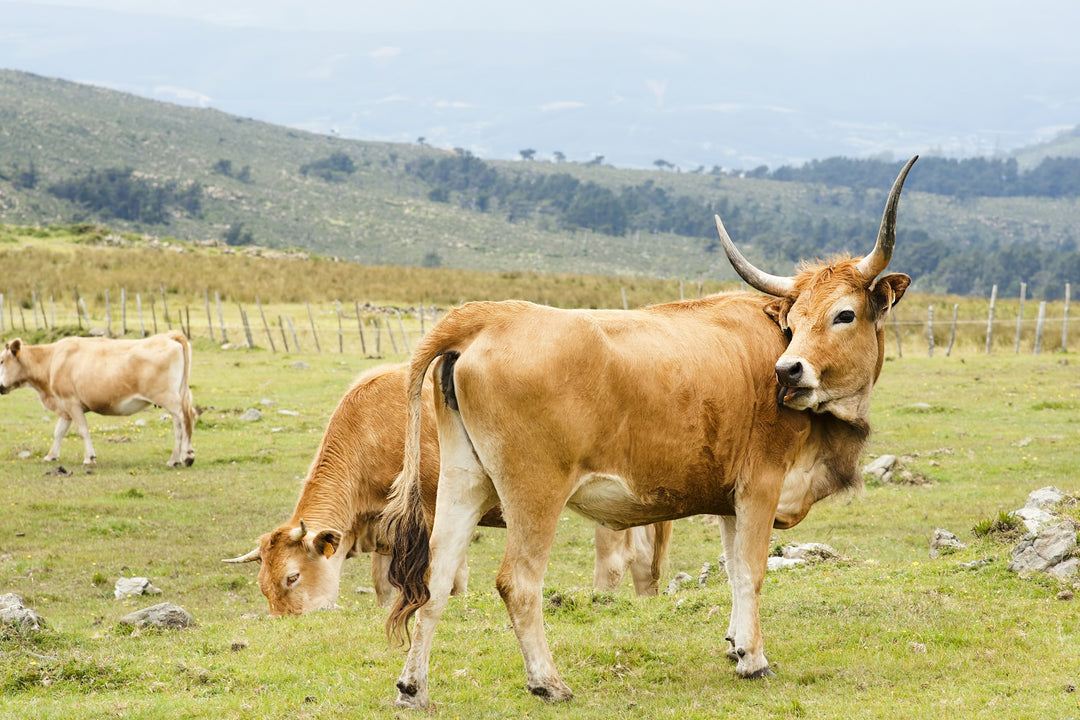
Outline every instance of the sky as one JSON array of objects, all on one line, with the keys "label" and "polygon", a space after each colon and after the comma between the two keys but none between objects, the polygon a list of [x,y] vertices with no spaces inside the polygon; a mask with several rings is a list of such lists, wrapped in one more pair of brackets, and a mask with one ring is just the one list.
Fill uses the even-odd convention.
[{"label": "sky", "polygon": [[914,152],[960,156],[997,154],[1049,139],[1080,122],[1080,4],[1073,0],[983,1],[723,0],[494,2],[489,0],[311,0],[302,3],[283,0],[0,0],[0,67],[95,84],[160,100],[207,107],[291,127],[357,138],[461,147],[485,157],[516,157],[526,147],[542,159],[558,152],[575,161],[602,155],[613,165],[648,166],[661,158],[681,168],[774,166],[839,155],[904,157]]}]

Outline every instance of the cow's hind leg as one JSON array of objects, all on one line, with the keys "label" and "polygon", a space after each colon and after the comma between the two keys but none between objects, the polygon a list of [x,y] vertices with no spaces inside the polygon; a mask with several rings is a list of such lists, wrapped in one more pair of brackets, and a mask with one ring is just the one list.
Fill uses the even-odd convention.
[{"label": "cow's hind leg", "polygon": [[726,654],[729,659],[737,662],[739,657],[735,649],[735,641],[736,629],[739,618],[739,603],[740,597],[736,590],[737,584],[734,579],[735,557],[735,531],[736,525],[734,516],[720,516],[720,523],[722,538],[722,549],[724,556],[724,563],[732,595],[732,604],[729,625],[727,630],[726,639],[729,645]]},{"label": "cow's hind leg", "polygon": [[66,415],[61,414],[58,418],[54,431],[54,440],[49,452],[44,459],[45,462],[51,462],[60,459],[62,441],[66,437],[72,421],[71,417]]},{"label": "cow's hind leg", "polygon": [[524,661],[528,688],[530,692],[550,702],[569,700],[573,697],[572,691],[559,677],[545,636],[542,612],[542,583],[563,503],[541,498],[533,498],[534,502],[519,497],[519,502],[503,497],[503,511],[507,527],[506,552],[496,580],[497,588],[508,610]]},{"label": "cow's hind leg", "polygon": [[92,465],[96,463],[96,453],[91,441],[90,432],[87,419],[83,410],[79,407],[74,407],[71,412],[71,417],[75,424],[77,430],[82,438],[84,446],[84,465]]},{"label": "cow's hind leg", "polygon": [[596,523],[594,534],[595,553],[594,568],[594,589],[611,592],[618,590],[624,576],[634,559],[634,540],[630,531],[615,531]]},{"label": "cow's hind leg", "polygon": [[490,480],[477,463],[456,413],[447,424],[440,417],[441,465],[435,516],[429,545],[430,555],[428,587],[430,598],[418,611],[407,659],[396,685],[399,692],[395,705],[407,708],[426,708],[429,704],[427,685],[430,654],[435,630],[447,603],[459,572],[466,560],[467,549],[480,518],[498,502]]}]

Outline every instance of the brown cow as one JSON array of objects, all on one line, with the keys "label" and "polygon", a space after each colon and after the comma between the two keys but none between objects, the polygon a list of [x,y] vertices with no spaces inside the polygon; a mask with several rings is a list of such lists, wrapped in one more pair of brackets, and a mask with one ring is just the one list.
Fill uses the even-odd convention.
[{"label": "brown cow", "polygon": [[178,330],[137,340],[73,337],[42,345],[28,345],[17,339],[8,342],[0,358],[0,395],[27,385],[37,392],[44,407],[58,414],[53,444],[45,460],[54,461],[60,458],[61,444],[73,421],[84,442],[84,465],[96,463],[85,412],[115,416],[130,415],[152,404],[162,407],[172,416],[175,440],[168,466],[191,465],[194,461],[192,434],[196,415],[189,386],[191,351],[187,338]]},{"label": "brown cow", "polygon": [[[911,282],[904,274],[881,275],[893,254],[897,200],[914,157],[902,170],[889,195],[875,247],[867,257],[804,266],[794,277],[773,277],[754,268],[738,252],[717,217],[717,228],[730,261],[749,284],[769,294],[734,293],[628,311],[567,311],[516,301],[466,304],[447,314],[419,344],[411,361],[408,437],[404,470],[384,516],[394,547],[390,579],[401,591],[388,620],[388,632],[402,638],[410,616],[419,611],[406,664],[397,682],[399,707],[427,707],[428,666],[435,628],[448,600],[454,569],[463,561],[476,520],[499,503],[507,526],[506,553],[495,583],[506,606],[523,655],[529,691],[553,702],[573,697],[556,670],[544,633],[541,588],[552,542],[564,505],[615,529],[698,514],[721,514],[724,551],[732,589],[732,616],[727,635],[740,677],[770,675],[760,631],[759,602],[772,528],[796,525],[817,500],[860,483],[857,461],[870,429],[867,414],[871,391],[882,366],[884,318]],[[427,369],[438,357],[436,412],[442,467],[433,529],[429,538],[420,503],[420,388]]]},{"label": "brown cow", "polygon": [[[291,519],[260,538],[258,546],[246,555],[223,561],[230,563],[261,561],[257,582],[269,602],[271,615],[300,614],[335,605],[345,559],[359,553],[372,553],[372,577],[378,604],[388,605],[393,591],[386,577],[389,558],[377,552],[379,547],[388,552],[376,532],[392,483],[402,469],[405,433],[407,363],[379,366],[363,374],[347,391],[333,413],[303,485]],[[633,532],[614,532],[597,526],[596,587],[605,590],[616,589],[629,568],[638,594],[655,595],[670,533],[670,522],[659,528],[635,528]],[[422,438],[422,499],[430,519],[434,516],[438,471],[438,440],[435,429],[431,378],[424,383]],[[480,525],[504,527],[497,507],[482,519]],[[455,591],[465,590],[468,568],[464,562],[455,577]]]}]

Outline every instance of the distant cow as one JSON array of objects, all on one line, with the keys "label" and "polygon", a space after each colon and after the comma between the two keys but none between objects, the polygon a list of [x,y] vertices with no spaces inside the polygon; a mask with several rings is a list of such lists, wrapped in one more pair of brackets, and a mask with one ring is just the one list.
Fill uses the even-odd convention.
[{"label": "distant cow", "polygon": [[[402,469],[405,436],[407,364],[379,366],[363,374],[344,395],[332,415],[303,485],[291,519],[260,538],[258,547],[245,555],[223,561],[233,563],[260,561],[258,584],[269,602],[271,615],[300,614],[335,605],[345,559],[359,553],[372,553],[372,577],[378,604],[389,605],[393,590],[387,579],[389,558],[376,550],[389,551],[376,532],[393,482]],[[617,588],[629,568],[638,594],[656,595],[662,562],[667,555],[670,522],[656,528],[652,526],[621,532],[596,527],[596,588],[609,591]],[[435,431],[432,384],[428,378],[423,390],[422,461],[422,501],[430,519],[434,517],[438,472],[438,439]],[[505,527],[498,507],[492,508],[480,521],[480,525]],[[464,591],[467,580],[467,564],[456,570],[455,591]]]},{"label": "distant cow", "polygon": [[73,337],[42,345],[28,345],[17,339],[8,342],[0,358],[0,395],[27,385],[37,392],[44,407],[58,414],[53,444],[45,460],[54,461],[60,458],[61,444],[73,420],[84,444],[84,465],[91,465],[96,461],[85,413],[90,412],[112,416],[133,414],[152,404],[162,407],[172,416],[175,440],[168,466],[191,465],[194,460],[192,433],[196,416],[189,387],[191,352],[187,338],[178,330],[137,340]]},{"label": "distant cow", "polygon": [[[455,568],[464,560],[476,520],[499,504],[507,527],[506,552],[496,580],[524,659],[528,690],[549,701],[568,700],[573,694],[559,677],[544,633],[542,583],[558,522],[564,506],[615,529],[698,514],[721,514],[724,553],[732,590],[732,614],[727,637],[740,677],[771,675],[760,632],[759,603],[772,529],[798,524],[816,501],[861,482],[857,462],[870,430],[868,414],[871,392],[884,362],[884,321],[911,281],[901,273],[882,275],[893,253],[898,196],[914,157],[902,170],[890,191],[874,250],[862,259],[843,257],[802,267],[794,277],[770,276],[745,261],[716,217],[720,238],[730,261],[747,283],[765,293],[729,293],[631,311],[563,310],[523,302],[469,303],[449,312],[417,345],[411,363],[406,464],[384,515],[394,548],[390,579],[401,591],[388,619],[388,632],[403,639],[409,616],[419,611],[406,664],[397,682],[397,705],[421,709],[428,705],[428,665],[436,626],[446,606]],[[442,464],[433,530],[429,535],[420,502],[419,467],[429,449],[420,442],[420,389],[431,364],[438,379],[435,408]]]}]

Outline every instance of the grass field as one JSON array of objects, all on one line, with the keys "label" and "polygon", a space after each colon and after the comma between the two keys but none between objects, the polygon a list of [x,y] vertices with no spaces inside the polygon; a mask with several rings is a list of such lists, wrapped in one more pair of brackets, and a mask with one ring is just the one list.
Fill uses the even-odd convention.
[{"label": "grass field", "polygon": [[[521,658],[493,582],[504,539],[498,530],[482,530],[472,546],[470,592],[453,600],[439,630],[432,661],[432,697],[441,718],[708,718],[734,714],[783,718],[1080,718],[1079,600],[1057,600],[1061,590],[1080,586],[1046,578],[1020,579],[1005,569],[1011,544],[971,534],[975,523],[1021,506],[1030,491],[1050,484],[1076,494],[1080,427],[1080,381],[1075,354],[892,358],[886,364],[873,402],[871,454],[896,453],[926,484],[869,487],[857,495],[825,501],[798,528],[775,535],[775,542],[825,541],[843,553],[843,562],[770,573],[763,592],[762,625],[775,679],[740,681],[721,652],[731,599],[722,575],[668,597],[636,598],[628,586],[614,595],[591,592],[592,534],[585,521],[567,512],[546,578],[548,635],[563,678],[577,694],[570,705],[550,707],[525,692]],[[256,538],[287,518],[328,416],[353,377],[375,361],[337,354],[286,355],[260,350],[222,350],[207,341],[196,341],[191,386],[202,413],[195,432],[196,462],[190,469],[167,469],[172,427],[157,410],[126,418],[90,417],[100,466],[86,474],[77,438],[66,440],[61,463],[72,475],[45,475],[57,465],[42,463],[55,423],[28,389],[0,398],[0,593],[15,592],[49,621],[47,632],[25,636],[5,628],[0,644],[0,718],[234,718],[411,717],[391,706],[404,652],[386,645],[382,612],[355,587],[369,584],[367,559],[348,561],[339,611],[272,620],[254,579],[256,568],[219,562],[251,549]],[[720,554],[719,528],[696,517],[676,523],[668,579],[680,569],[694,575]],[[127,612],[163,601],[178,603],[196,617],[197,628],[172,632],[132,631],[117,623]],[[119,576],[148,576],[163,595],[116,601],[111,588]],[[927,541],[938,526],[959,534],[967,549],[932,561]],[[238,419],[251,406],[264,412],[255,424]],[[996,560],[971,571],[960,564],[989,557]]]}]

